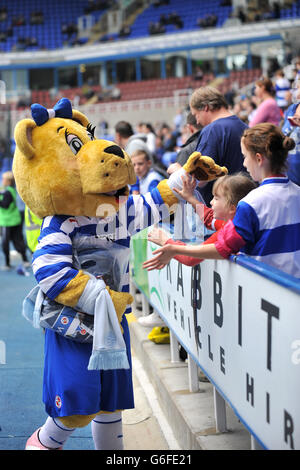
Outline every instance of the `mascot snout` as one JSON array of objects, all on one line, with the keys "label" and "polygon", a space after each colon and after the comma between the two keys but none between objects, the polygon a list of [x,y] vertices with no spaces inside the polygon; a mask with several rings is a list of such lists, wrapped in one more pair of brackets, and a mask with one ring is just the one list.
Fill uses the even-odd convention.
[{"label": "mascot snout", "polygon": [[123,188],[127,187],[128,184],[132,184],[136,181],[136,177],[134,171],[130,158],[123,149],[111,142],[103,140],[94,140],[86,143],[77,154],[83,194],[110,194]]}]

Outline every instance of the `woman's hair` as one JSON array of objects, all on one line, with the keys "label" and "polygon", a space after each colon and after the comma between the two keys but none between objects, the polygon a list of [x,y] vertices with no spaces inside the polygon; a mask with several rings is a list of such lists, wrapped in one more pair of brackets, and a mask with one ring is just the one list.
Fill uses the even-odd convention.
[{"label": "woman's hair", "polygon": [[264,87],[265,91],[271,95],[274,96],[276,92],[273,83],[270,79],[266,77],[263,77],[261,78],[255,82],[256,85],[260,87]]},{"label": "woman's hair", "polygon": [[13,186],[15,182],[13,172],[9,171],[2,173],[2,178],[4,178],[8,180],[9,181],[10,181],[11,186]]},{"label": "woman's hair", "polygon": [[193,93],[191,97],[190,103],[190,107],[200,110],[208,106],[209,110],[213,111],[222,108],[228,108],[228,104],[226,100],[219,90],[211,86],[207,86],[196,89]]},{"label": "woman's hair", "polygon": [[216,180],[213,186],[213,195],[219,190],[221,191],[227,201],[228,205],[232,205],[237,206],[238,202],[242,199],[251,191],[257,187],[256,183],[248,176],[244,173],[240,172],[235,174],[222,176]]},{"label": "woman's hair", "polygon": [[269,160],[271,171],[276,174],[284,172],[286,169],[286,163],[288,152],[295,147],[295,143],[293,139],[284,135],[280,129],[280,128],[270,123],[262,123],[245,130],[242,136],[242,142],[250,153],[254,155],[259,153]]}]

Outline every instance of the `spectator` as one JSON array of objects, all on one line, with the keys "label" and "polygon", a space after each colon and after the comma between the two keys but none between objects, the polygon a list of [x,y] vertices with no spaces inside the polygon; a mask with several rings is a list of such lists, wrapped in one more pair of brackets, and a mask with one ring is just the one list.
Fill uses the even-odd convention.
[{"label": "spectator", "polygon": [[110,91],[110,98],[114,100],[119,100],[121,97],[121,90],[115,85],[113,85]]},{"label": "spectator", "polygon": [[164,34],[166,31],[165,26],[163,25],[159,22],[154,22],[150,21],[148,25],[148,31],[150,35],[159,34]]},{"label": "spectator", "polygon": [[171,127],[167,123],[163,123],[160,129],[160,134],[163,140],[163,145],[164,151],[162,156],[161,161],[165,168],[168,168],[168,166],[175,162],[177,154],[177,143],[178,131],[172,131]]},{"label": "spectator", "polygon": [[276,72],[275,77],[275,90],[276,94],[275,96],[276,102],[279,108],[283,111],[287,108],[288,103],[286,97],[287,93],[290,89],[290,81],[286,78],[284,72],[280,69]]},{"label": "spectator", "polygon": [[275,125],[279,125],[281,119],[281,115],[280,110],[274,98],[275,90],[272,81],[268,78],[260,78],[256,83],[254,94],[260,103],[257,107],[255,114],[251,121],[249,123],[249,127],[253,127],[257,124],[267,122],[271,123]]},{"label": "spectator", "polygon": [[3,189],[0,195],[0,225],[3,229],[2,238],[2,247],[5,258],[5,266],[1,269],[6,270],[11,270],[10,259],[10,241],[12,241],[15,248],[22,256],[23,262],[26,267],[30,265],[27,258],[26,251],[26,246],[22,232],[22,220],[21,215],[17,207],[16,198],[17,200],[17,193],[14,187],[14,180],[13,173],[11,171],[2,173],[2,183]]},{"label": "spectator", "polygon": [[74,23],[70,23],[72,24],[63,24],[61,28],[61,30],[62,34],[66,34],[68,39],[70,39],[73,34],[77,34],[78,32],[78,28],[76,24]]},{"label": "spectator", "polygon": [[24,215],[25,226],[26,240],[27,246],[32,254],[35,250],[37,246],[38,242],[38,238],[40,234],[41,227],[43,220],[39,218],[30,210],[28,206],[25,206],[25,210]]},{"label": "spectator", "polygon": [[[209,86],[198,88],[193,93],[190,100],[190,108],[192,113],[195,117],[198,125],[204,126],[199,137],[196,150],[214,159],[217,164],[227,167],[229,174],[235,173],[243,170],[243,159],[240,146],[240,138],[247,125],[241,121],[238,117],[229,112],[227,103],[223,95],[216,89]],[[212,187],[213,183],[209,182],[199,190],[207,206],[212,198]]]},{"label": "spectator", "polygon": [[26,21],[24,15],[21,14],[17,16],[16,15],[12,17],[12,26],[22,26],[26,24]]},{"label": "spectator", "polygon": [[39,25],[44,24],[44,17],[42,12],[40,11],[35,11],[31,13],[30,20],[30,24],[33,25]]},{"label": "spectator", "polygon": [[0,10],[0,22],[3,22],[7,20],[7,7],[1,7]]},{"label": "spectator", "polygon": [[251,119],[252,120],[255,114],[256,110],[256,104],[251,100],[249,100],[248,107],[247,106],[248,112],[248,121],[249,123]]},{"label": "spectator", "polygon": [[193,79],[197,81],[197,80],[201,81],[203,79],[204,75],[203,71],[200,66],[196,66],[195,75],[194,73]]},{"label": "spectator", "polygon": [[137,185],[132,185],[132,190],[133,194],[141,194],[143,195],[155,188],[158,184],[164,177],[152,168],[152,162],[149,156],[145,151],[141,150],[136,150],[131,156],[131,158],[134,168],[135,173],[138,179]]},{"label": "spectator", "polygon": [[174,11],[175,12],[171,12],[168,14],[167,21],[168,24],[174,24],[178,29],[182,29],[183,27],[183,22],[179,15]]},{"label": "spectator", "polygon": [[240,20],[242,24],[246,22],[247,18],[245,13],[242,7],[239,7],[237,12],[237,16]]},{"label": "spectator", "polygon": [[160,135],[156,135],[155,147],[155,155],[157,159],[157,160],[161,162],[164,152],[163,139],[161,135],[159,134]]},{"label": "spectator", "polygon": [[148,146],[147,147],[146,139],[147,141],[145,134],[134,134],[131,124],[125,121],[119,121],[115,127],[115,141],[120,147],[124,148],[130,157],[137,150],[143,150],[149,157],[152,161],[152,156]]},{"label": "spectator", "polygon": [[122,25],[122,26],[119,32],[119,37],[128,37],[131,33],[131,27],[128,25]]},{"label": "spectator", "polygon": [[294,147],[295,143],[291,138],[285,136],[276,125],[268,123],[263,123],[245,131],[241,140],[241,145],[244,156],[244,164],[253,179],[261,184],[240,201],[233,220],[229,220],[219,232],[215,243],[195,246],[165,245],[154,252],[155,257],[143,264],[144,268],[150,269],[161,269],[176,255],[183,254],[196,257],[200,259],[222,259],[227,258],[233,253],[244,252],[258,261],[261,261],[290,275],[300,279],[300,253],[299,249],[300,229],[300,187],[289,180],[284,174],[288,152]]},{"label": "spectator", "polygon": [[181,128],[184,121],[184,110],[180,109],[179,109],[175,115],[173,121],[174,126],[174,130],[180,133]]},{"label": "spectator", "polygon": [[279,19],[280,17],[280,12],[281,10],[279,2],[273,2],[273,18],[275,19]]}]

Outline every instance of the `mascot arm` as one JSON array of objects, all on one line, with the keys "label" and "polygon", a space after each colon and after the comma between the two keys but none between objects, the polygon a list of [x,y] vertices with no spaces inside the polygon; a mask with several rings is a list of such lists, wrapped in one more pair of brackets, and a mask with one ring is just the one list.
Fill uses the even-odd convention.
[{"label": "mascot arm", "polygon": [[173,205],[178,203],[180,196],[174,190],[174,188],[181,190],[183,186],[182,181],[182,176],[189,174],[194,177],[199,181],[206,182],[214,180],[229,173],[226,167],[221,167],[211,158],[207,156],[203,156],[200,152],[195,151],[190,156],[184,166],[179,170],[175,172],[167,179],[160,182],[157,188],[165,204],[169,206],[171,210]]},{"label": "mascot arm", "polygon": [[227,169],[216,164],[212,158],[204,156],[199,152],[193,152],[184,166],[179,170],[173,173],[169,179],[162,180],[156,188],[144,195],[134,196],[130,196],[126,204],[128,227],[128,234],[132,236],[136,233],[168,217],[170,213],[175,212],[180,196],[173,189],[182,189],[183,185],[181,177],[187,174],[193,175],[199,180],[207,182],[227,174]]}]

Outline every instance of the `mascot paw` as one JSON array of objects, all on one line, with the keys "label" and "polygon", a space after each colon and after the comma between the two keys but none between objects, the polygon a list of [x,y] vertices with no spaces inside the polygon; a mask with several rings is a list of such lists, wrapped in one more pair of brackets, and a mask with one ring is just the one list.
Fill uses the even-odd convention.
[{"label": "mascot paw", "polygon": [[226,167],[221,167],[215,163],[213,159],[207,156],[202,156],[200,152],[193,152],[183,167],[186,171],[188,173],[194,176],[197,180],[202,181],[209,181],[225,175],[229,172]]},{"label": "mascot paw", "polygon": [[107,289],[111,297],[118,317],[119,323],[121,322],[122,318],[123,315],[127,307],[127,305],[132,303],[134,299],[133,298],[131,294],[124,292],[120,292],[114,291],[107,287]]}]

